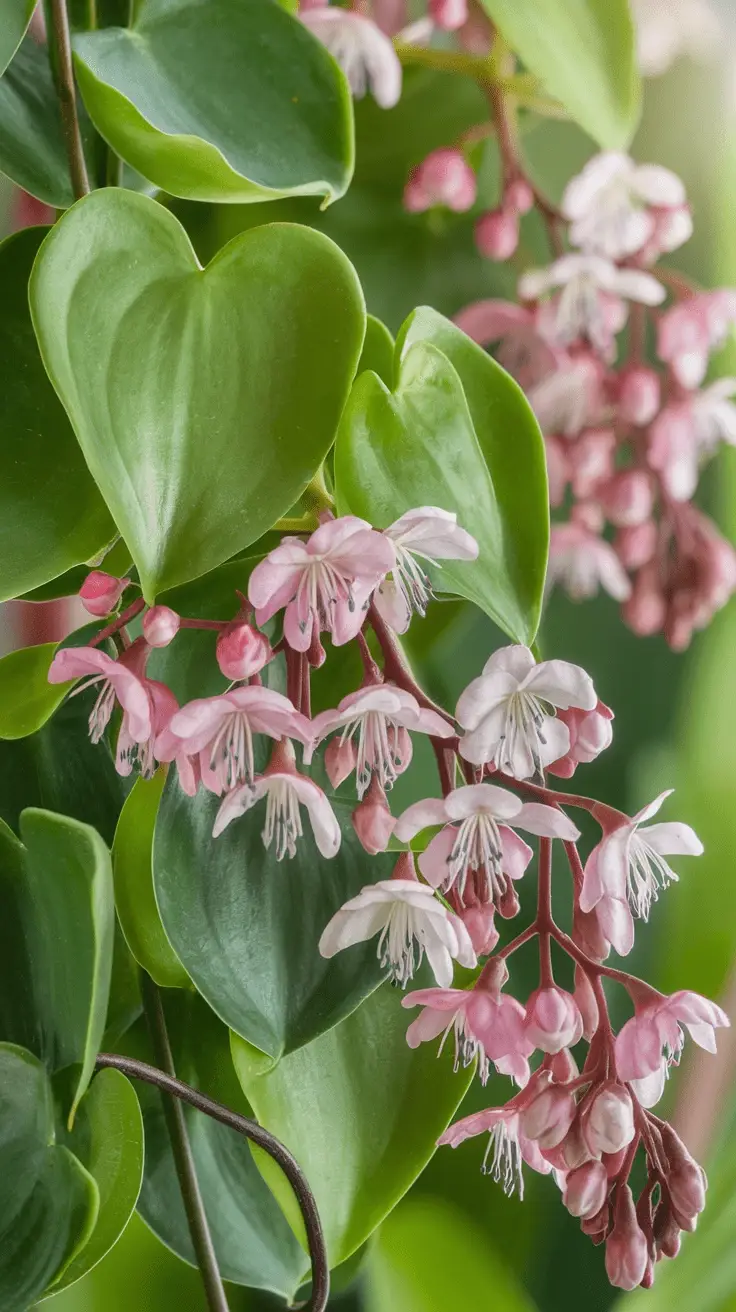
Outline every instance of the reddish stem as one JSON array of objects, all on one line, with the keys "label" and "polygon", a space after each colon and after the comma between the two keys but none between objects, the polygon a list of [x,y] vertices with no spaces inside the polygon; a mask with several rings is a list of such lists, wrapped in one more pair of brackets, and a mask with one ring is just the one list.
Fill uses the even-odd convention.
[{"label": "reddish stem", "polygon": [[180,628],[185,629],[195,629],[217,631],[221,631],[225,629],[230,621],[221,621],[201,619],[195,619],[181,618],[180,623]]},{"label": "reddish stem", "polygon": [[537,918],[539,932],[540,986],[544,988],[551,987],[554,983],[551,953],[551,929],[553,925],[551,896],[552,888],[552,844],[550,838],[540,837]]},{"label": "reddish stem", "polygon": [[536,920],[528,928],[523,931],[507,945],[494,953],[494,958],[502,960],[509,956],[531,939],[538,933],[538,926]]},{"label": "reddish stem", "polygon": [[367,642],[363,633],[359,632],[356,639],[363,666],[365,679],[365,684],[376,684],[383,682],[383,675],[371,652]]},{"label": "reddish stem", "polygon": [[449,724],[454,725],[453,719],[445,710],[430,699],[424,692],[414,677],[398,639],[380,615],[372,602],[368,614],[368,620],[376,636],[384,658],[384,676],[412,694],[420,705],[435,712]]},{"label": "reddish stem", "polygon": [[145,606],[145,600],[141,597],[124,610],[118,617],[98,632],[87,646],[96,647],[102,642],[117,633],[143,610]]}]

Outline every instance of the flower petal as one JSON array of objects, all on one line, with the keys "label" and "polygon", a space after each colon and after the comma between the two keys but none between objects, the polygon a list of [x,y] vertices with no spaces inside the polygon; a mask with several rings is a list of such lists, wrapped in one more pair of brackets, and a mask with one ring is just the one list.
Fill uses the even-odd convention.
[{"label": "flower petal", "polygon": [[592,711],[597,704],[598,698],[589,675],[579,666],[560,660],[541,662],[524,680],[523,689],[564,710],[574,707]]},{"label": "flower petal", "polygon": [[556,808],[538,803],[525,803],[514,819],[514,825],[536,835],[574,842],[580,837],[580,832],[567,815]]},{"label": "flower petal", "polygon": [[326,958],[330,958],[340,951],[359,942],[367,941],[382,930],[390,915],[392,907],[391,903],[375,902],[360,909],[340,908],[328,923],[319,940],[319,953]]},{"label": "flower petal", "polygon": [[482,783],[462,786],[449,793],[444,803],[447,816],[450,820],[459,821],[483,812],[499,820],[509,820],[518,816],[522,809],[521,801],[509,790],[494,785]]},{"label": "flower petal", "polygon": [[408,842],[420,831],[430,826],[446,823],[448,818],[444,800],[435,798],[429,798],[416,803],[407,808],[397,820],[394,830],[395,837],[403,842]]},{"label": "flower petal", "polygon": [[447,825],[431,840],[424,852],[419,855],[418,861],[419,869],[432,888],[439,888],[444,886],[450,875],[449,868],[449,861],[457,836],[457,831],[453,826]]},{"label": "flower petal", "polygon": [[659,855],[700,855],[704,852],[703,844],[690,826],[680,822],[660,822],[640,830],[640,838]]}]

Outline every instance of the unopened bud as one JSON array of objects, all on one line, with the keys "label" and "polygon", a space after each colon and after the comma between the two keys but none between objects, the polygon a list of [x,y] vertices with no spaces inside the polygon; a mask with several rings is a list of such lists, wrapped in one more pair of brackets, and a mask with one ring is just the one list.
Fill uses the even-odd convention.
[{"label": "unopened bud", "polygon": [[575,966],[575,983],[574,998],[583,1022],[583,1037],[589,1042],[593,1035],[597,1030],[599,1022],[599,1010],[595,995],[589,977],[580,967]]},{"label": "unopened bud", "polygon": [[161,648],[168,646],[179,631],[181,620],[179,615],[173,610],[167,606],[159,605],[149,609],[143,617],[142,625],[143,635],[150,647]]},{"label": "unopened bud", "polygon": [[507,876],[506,888],[496,903],[497,909],[502,918],[508,919],[514,918],[520,911],[520,903],[518,895],[511,880]]},{"label": "unopened bud", "polygon": [[578,1043],[583,1034],[583,1021],[573,997],[558,986],[537,989],[529,999],[526,1010],[525,1033],[529,1041],[544,1052],[554,1053]]},{"label": "unopened bud", "polygon": [[94,570],[88,574],[79,592],[79,598],[84,608],[92,615],[98,617],[103,617],[109,614],[117,604],[122,594],[131,582],[129,578],[118,578],[102,571]]},{"label": "unopened bud", "polygon": [[373,775],[368,791],[363,799],[352,813],[352,821],[354,829],[364,849],[372,855],[385,851],[396,822],[387,803],[385,792],[376,775]]},{"label": "unopened bud", "polygon": [[596,1216],[605,1205],[610,1186],[605,1168],[601,1162],[591,1160],[567,1174],[563,1194],[563,1202],[568,1211],[575,1217],[583,1218]]},{"label": "unopened bud", "polygon": [[653,1230],[654,1238],[657,1250],[662,1256],[672,1259],[678,1255],[681,1245],[681,1231],[667,1201],[663,1199],[659,1204],[654,1215]]},{"label": "unopened bud", "polygon": [[606,1202],[596,1214],[581,1219],[581,1231],[592,1239],[593,1243],[598,1244],[604,1240],[611,1227],[610,1205]]},{"label": "unopened bud", "polygon": [[476,181],[475,174],[462,153],[458,150],[446,148],[433,151],[411,173],[405,188],[403,199],[404,208],[411,213],[422,212],[436,205],[442,205],[456,212],[464,212],[471,208],[475,201],[476,193]]},{"label": "unopened bud", "polygon": [[324,760],[325,768],[333,788],[338,788],[342,782],[352,774],[356,767],[357,758],[356,749],[352,739],[343,739],[339,736],[335,736],[328,745],[324,754]]},{"label": "unopened bud", "polygon": [[219,634],[216,647],[217,662],[222,673],[227,679],[237,682],[248,678],[260,671],[269,661],[273,654],[269,640],[264,634],[244,620],[239,619],[230,623]]},{"label": "unopened bud", "polygon": [[528,1138],[536,1141],[541,1149],[551,1149],[560,1144],[565,1137],[574,1119],[576,1112],[576,1105],[573,1096],[561,1086],[552,1084],[544,1088],[520,1113],[520,1123],[523,1134]]},{"label": "unopened bud", "polygon": [[614,538],[614,548],[622,564],[626,569],[636,570],[651,561],[655,554],[658,541],[658,525],[651,519],[635,525],[620,528]]},{"label": "unopened bud", "polygon": [[475,241],[479,253],[486,258],[499,262],[509,260],[517,249],[519,238],[519,221],[516,213],[501,209],[487,212],[480,217],[475,226]]},{"label": "unopened bud", "polygon": [[617,527],[628,527],[641,524],[649,519],[653,506],[653,489],[650,476],[646,471],[639,469],[629,469],[616,474],[601,492],[601,500],[608,519]]},{"label": "unopened bud", "polygon": [[464,25],[468,17],[468,11],[467,0],[430,0],[429,7],[429,12],[432,19],[437,26],[446,31],[455,31]]},{"label": "unopened bud", "polygon": [[491,903],[472,907],[458,908],[457,913],[469,934],[473,948],[477,956],[489,955],[498,942],[499,934],[495,924],[494,907]]},{"label": "unopened bud", "polygon": [[565,1048],[547,1060],[545,1064],[550,1071],[555,1082],[559,1084],[565,1084],[579,1075],[577,1064],[571,1052]]},{"label": "unopened bud", "polygon": [[649,1256],[647,1240],[637,1221],[632,1192],[628,1185],[618,1185],[617,1190],[615,1224],[606,1244],[606,1270],[610,1283],[616,1287],[629,1291],[641,1284],[646,1272]]},{"label": "unopened bud", "polygon": [[631,595],[622,607],[622,614],[625,622],[637,636],[649,636],[662,630],[667,616],[667,606],[661,587],[658,565],[653,561],[639,569],[635,578]]},{"label": "unopened bud", "polygon": [[620,380],[618,403],[619,415],[623,422],[642,427],[648,424],[654,419],[660,407],[661,393],[661,384],[659,375],[652,369],[642,366],[635,366],[624,371]]},{"label": "unopened bud", "polygon": [[635,1134],[633,1107],[630,1095],[622,1085],[609,1080],[596,1087],[588,1096],[581,1112],[581,1119],[583,1135],[590,1151],[596,1157],[604,1153],[616,1153],[630,1143]]},{"label": "unopened bud", "polygon": [[530,212],[534,204],[534,193],[529,183],[523,178],[515,178],[506,188],[504,194],[504,209],[514,211],[521,216]]}]

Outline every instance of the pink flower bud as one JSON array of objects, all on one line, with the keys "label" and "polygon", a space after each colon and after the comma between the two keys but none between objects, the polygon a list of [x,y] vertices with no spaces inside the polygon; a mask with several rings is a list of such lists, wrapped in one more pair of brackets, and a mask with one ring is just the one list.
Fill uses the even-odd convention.
[{"label": "pink flower bud", "polygon": [[475,201],[476,193],[476,180],[474,172],[460,151],[453,149],[441,149],[431,153],[411,173],[404,192],[403,203],[406,210],[413,213],[424,211],[435,205],[443,205],[456,212],[463,212],[471,208]]},{"label": "pink flower bud", "polygon": [[656,562],[651,562],[640,569],[635,577],[632,594],[622,606],[622,615],[626,624],[637,636],[649,636],[662,630],[667,617],[667,605],[662,591],[659,570]]},{"label": "pink flower bud", "polygon": [[607,1081],[595,1087],[588,1096],[581,1112],[581,1120],[583,1135],[591,1153],[597,1157],[604,1153],[616,1153],[630,1143],[635,1134],[633,1108],[630,1096],[623,1086],[613,1081]]},{"label": "pink flower bud", "polygon": [[502,918],[507,919],[513,918],[520,912],[520,903],[518,895],[511,880],[507,879],[506,887],[496,904],[498,912]]},{"label": "pink flower bud", "polygon": [[567,1171],[574,1170],[587,1161],[591,1160],[591,1155],[582,1137],[579,1114],[577,1114],[567,1134],[558,1146],[550,1150],[545,1150],[544,1155],[556,1170]]},{"label": "pink flower bud", "polygon": [[390,811],[383,788],[374,773],[367,793],[352,814],[353,827],[364,849],[372,855],[385,851],[396,822]]},{"label": "pink flower bud", "polygon": [[530,212],[534,204],[534,193],[529,183],[523,178],[515,178],[505,189],[503,200],[504,208],[520,215],[524,215]]},{"label": "pink flower bud", "polygon": [[582,912],[576,904],[573,915],[573,940],[587,955],[596,961],[604,961],[610,953],[610,945],[603,932],[596,909],[590,912]]},{"label": "pink flower bud", "polygon": [[352,774],[356,767],[357,758],[355,746],[352,739],[342,740],[341,736],[337,736],[329,742],[324,754],[324,762],[327,773],[333,788],[338,788],[342,782]]},{"label": "pink flower bud", "polygon": [[657,524],[652,520],[647,520],[636,525],[619,528],[614,540],[614,548],[622,564],[626,569],[634,571],[651,561],[656,551],[658,539],[658,531]]},{"label": "pink flower bud", "polygon": [[628,1185],[618,1185],[617,1190],[616,1215],[614,1227],[606,1243],[606,1270],[611,1285],[626,1290],[632,1290],[641,1283],[646,1271],[649,1253],[646,1236],[638,1224],[631,1190]]},{"label": "pink flower bud", "polygon": [[446,31],[455,31],[464,25],[468,17],[468,11],[467,0],[430,0],[429,11],[432,19],[437,26]]},{"label": "pink flower bud", "polygon": [[473,948],[478,957],[488,955],[493,951],[499,938],[494,916],[495,909],[493,903],[471,907],[458,908],[457,914],[463,922],[470,937]]},{"label": "pink flower bud", "polygon": [[606,1202],[597,1214],[581,1219],[581,1229],[583,1233],[590,1237],[592,1242],[597,1245],[603,1242],[611,1227],[610,1207]]},{"label": "pink flower bud", "polygon": [[488,211],[479,218],[475,226],[475,240],[478,251],[484,257],[499,262],[509,260],[517,249],[519,238],[519,222],[517,214],[500,209],[495,211]]},{"label": "pink flower bud", "polygon": [[168,606],[159,605],[151,608],[144,615],[142,625],[143,635],[149,646],[156,648],[163,648],[171,642],[179,630],[181,622],[180,616]]},{"label": "pink flower bud", "polygon": [[707,1179],[704,1171],[691,1155],[673,1128],[666,1123],[661,1130],[665,1150],[670,1168],[667,1179],[667,1185],[672,1205],[677,1214],[681,1229],[694,1229],[694,1222],[705,1206],[705,1194],[707,1186]]},{"label": "pink flower bud", "polygon": [[226,626],[218,636],[216,650],[217,662],[223,675],[233,681],[240,681],[248,678],[258,672],[266,665],[273,655],[271,646],[266,636],[250,624],[241,619],[236,619]]},{"label": "pink flower bud", "polygon": [[564,1087],[554,1084],[549,1084],[520,1112],[520,1125],[523,1133],[527,1138],[535,1140],[541,1149],[551,1149],[560,1144],[567,1134],[574,1119],[577,1110],[574,1098]]},{"label": "pink flower bud", "polygon": [[594,1216],[604,1207],[610,1186],[605,1168],[600,1161],[590,1161],[568,1173],[563,1192],[563,1203],[572,1216],[581,1218]]},{"label": "pink flower bud", "polygon": [[583,1037],[589,1042],[598,1027],[599,1019],[599,1009],[593,989],[587,974],[577,965],[575,971],[575,985],[574,998],[583,1021]]},{"label": "pink flower bud", "polygon": [[558,1084],[565,1084],[578,1076],[579,1072],[576,1062],[572,1054],[567,1048],[563,1048],[545,1064],[550,1071],[554,1080]]},{"label": "pink flower bud", "polygon": [[645,426],[653,420],[660,408],[661,394],[661,383],[659,375],[652,369],[642,366],[634,366],[624,371],[620,379],[618,399],[619,416],[624,422],[639,426]]},{"label": "pink flower bud", "polygon": [[599,494],[607,517],[617,528],[642,524],[650,518],[654,501],[652,482],[646,471],[639,469],[629,469],[616,474]]},{"label": "pink flower bud", "polygon": [[536,990],[527,1002],[525,1029],[527,1039],[544,1052],[555,1053],[578,1042],[582,1035],[583,1021],[573,997],[557,986],[552,986]]},{"label": "pink flower bud", "polygon": [[129,578],[117,578],[102,571],[94,570],[86,578],[79,592],[79,598],[84,608],[93,616],[100,617],[108,615],[117,604],[122,594],[131,582]]},{"label": "pink flower bud", "polygon": [[[577,498],[585,498],[595,495],[599,487],[613,474],[616,439],[613,431],[608,429],[590,429],[579,437],[570,449],[569,458],[572,468],[572,480],[573,492]],[[597,531],[597,524],[592,531]]]},{"label": "pink flower bud", "polygon": [[678,1255],[681,1244],[681,1232],[668,1201],[662,1198],[655,1212],[653,1230],[656,1247],[659,1254],[672,1259]]}]

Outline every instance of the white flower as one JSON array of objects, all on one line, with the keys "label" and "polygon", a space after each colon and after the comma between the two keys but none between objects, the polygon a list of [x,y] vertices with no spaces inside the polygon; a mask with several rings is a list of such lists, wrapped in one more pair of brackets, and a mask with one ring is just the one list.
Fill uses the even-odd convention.
[{"label": "white flower", "polygon": [[390,976],[403,987],[412,979],[425,953],[439,986],[447,989],[453,980],[453,957],[466,967],[475,967],[476,959],[468,933],[461,920],[446,909],[434,895],[434,890],[415,879],[394,878],[366,886],[334,915],[322,934],[319,944],[320,955],[328,958],[356,943],[366,941],[379,933],[378,954],[382,967],[388,969]]},{"label": "white flower", "polygon": [[731,399],[736,393],[736,378],[730,377],[720,379],[693,396],[690,402],[696,438],[701,450],[711,453],[720,440],[732,445],[736,444],[736,405]]},{"label": "white flower", "polygon": [[519,281],[519,295],[524,300],[538,300],[549,293],[560,292],[551,306],[550,321],[543,324],[559,343],[568,344],[585,337],[604,355],[610,354],[613,338],[623,327],[626,317],[624,301],[629,300],[652,306],[659,304],[666,298],[665,288],[648,273],[632,269],[620,269],[610,261],[598,255],[573,253],[563,256],[545,269],[529,270]]},{"label": "white flower", "polygon": [[217,837],[232,821],[251,809],[262,798],[266,797],[266,819],[262,835],[264,844],[268,850],[275,838],[276,857],[280,862],[285,856],[294,857],[298,841],[303,835],[300,804],[307,808],[317,848],[323,857],[332,858],[338,853],[341,840],[340,827],[327,797],[313,781],[291,769],[283,769],[270,772],[236,788],[225,797],[218,811],[212,835]]},{"label": "white flower", "polygon": [[570,241],[587,253],[600,255],[615,261],[641,251],[654,236],[657,224],[653,209],[678,209],[686,204],[685,188],[680,179],[668,169],[654,165],[637,165],[625,153],[612,151],[596,155],[568,185],[562,198],[562,212],[571,223]]},{"label": "white flower", "polygon": [[552,526],[550,541],[550,554],[547,580],[549,587],[560,582],[573,600],[587,599],[596,595],[600,586],[617,601],[626,601],[631,594],[631,583],[612,546],[597,534],[576,522]]},{"label": "white flower", "polygon": [[419,560],[426,560],[435,566],[440,559],[475,560],[480,550],[475,539],[457,524],[457,516],[438,507],[420,507],[408,511],[384,531],[384,535],[393,543],[396,554],[396,565],[391,574],[380,583],[374,595],[376,609],[388,625],[397,633],[407,632],[413,612],[425,615],[427,606],[433,595],[431,583]]},{"label": "white flower", "polygon": [[492,763],[499,769],[518,779],[529,778],[566,754],[570,745],[569,729],[551,713],[551,708],[593,710],[598,700],[591,678],[578,666],[558,660],[537,664],[530,650],[523,645],[513,645],[496,651],[486,664],[482,675],[471,683],[461,695],[456,709],[456,719],[466,731],[459,744],[460,755],[474,764]]},{"label": "white flower", "polygon": [[637,52],[639,65],[644,76],[657,76],[663,74],[680,56],[687,55],[697,59],[707,59],[717,52],[719,40],[722,34],[718,17],[708,0],[632,0],[632,9],[637,31]]},{"label": "white flower", "polygon": [[302,12],[300,19],[328,50],[345,74],[353,94],[357,98],[363,97],[369,88],[378,105],[385,109],[395,106],[401,95],[402,72],[400,62],[390,39],[369,19],[347,9],[325,5]]}]

